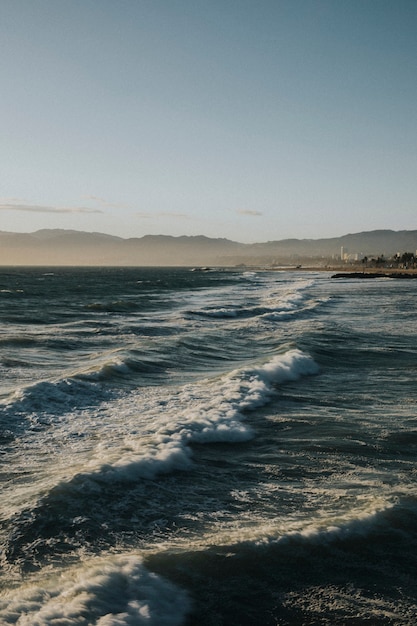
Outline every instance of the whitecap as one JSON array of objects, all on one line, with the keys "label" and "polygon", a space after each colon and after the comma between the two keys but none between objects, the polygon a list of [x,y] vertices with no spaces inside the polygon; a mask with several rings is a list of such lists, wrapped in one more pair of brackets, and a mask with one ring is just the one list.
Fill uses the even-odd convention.
[{"label": "whitecap", "polygon": [[104,441],[96,450],[95,456],[89,463],[86,479],[101,481],[130,481],[142,478],[152,479],[159,475],[178,470],[189,470],[193,465],[190,444],[195,443],[241,442],[250,440],[254,435],[252,428],[245,423],[245,414],[268,403],[274,394],[276,385],[295,380],[301,377],[315,374],[320,370],[312,357],[295,348],[282,355],[277,355],[270,360],[256,367],[237,369],[219,378],[204,383],[187,385],[165,403],[163,412],[152,418],[147,419],[148,435],[139,437],[126,436],[122,455],[119,447],[115,449]]},{"label": "whitecap", "polygon": [[74,570],[57,571],[54,577],[41,583],[30,583],[9,591],[4,599],[0,601],[0,623],[18,626],[88,626],[143,626],[180,626],[191,606],[186,592],[146,569],[138,557],[129,555],[110,558],[100,558],[83,565]]}]

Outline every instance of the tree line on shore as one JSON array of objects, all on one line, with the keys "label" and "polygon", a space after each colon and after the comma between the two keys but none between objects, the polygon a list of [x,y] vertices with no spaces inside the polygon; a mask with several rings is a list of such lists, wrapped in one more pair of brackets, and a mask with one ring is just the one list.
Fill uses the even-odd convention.
[{"label": "tree line on shore", "polygon": [[417,257],[415,253],[409,252],[405,252],[403,253],[398,253],[390,257],[385,257],[383,254],[376,257],[372,257],[370,258],[366,256],[361,260],[363,267],[376,268],[387,268],[410,269],[415,269],[417,266]]}]

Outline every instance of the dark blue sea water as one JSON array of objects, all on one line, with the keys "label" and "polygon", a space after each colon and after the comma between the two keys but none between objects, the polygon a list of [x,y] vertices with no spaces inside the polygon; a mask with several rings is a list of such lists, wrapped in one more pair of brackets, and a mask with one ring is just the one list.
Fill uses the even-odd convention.
[{"label": "dark blue sea water", "polygon": [[0,272],[0,457],[1,487],[0,516],[1,566],[0,623],[24,626],[199,626],[343,624],[417,624],[417,359],[416,312],[417,282],[391,279],[333,279],[330,273],[215,271],[149,268],[85,269],[2,268]]}]

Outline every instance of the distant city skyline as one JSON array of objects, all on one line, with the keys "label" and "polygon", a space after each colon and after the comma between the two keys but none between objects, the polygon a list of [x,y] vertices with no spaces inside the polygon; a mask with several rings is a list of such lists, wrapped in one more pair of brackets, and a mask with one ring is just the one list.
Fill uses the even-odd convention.
[{"label": "distant city skyline", "polygon": [[411,0],[315,0],[239,0],[181,0],[125,1],[1,0],[0,13],[2,96],[0,100],[0,231],[33,232],[46,227],[101,232],[127,238],[148,235],[202,235],[250,243],[291,238],[323,238],[377,229],[410,230],[417,229],[417,115],[417,3]]}]

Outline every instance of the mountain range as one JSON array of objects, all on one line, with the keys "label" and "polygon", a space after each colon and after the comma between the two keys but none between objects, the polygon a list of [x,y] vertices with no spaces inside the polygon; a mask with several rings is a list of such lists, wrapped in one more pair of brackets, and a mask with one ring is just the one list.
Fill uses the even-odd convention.
[{"label": "mountain range", "polygon": [[6,266],[23,265],[56,266],[96,265],[117,266],[219,266],[274,264],[296,264],[312,262],[316,265],[324,265],[340,260],[342,247],[345,254],[373,257],[382,256],[389,257],[396,253],[411,252],[415,253],[417,249],[417,230],[407,231],[377,230],[344,235],[340,237],[317,239],[286,239],[262,243],[246,244],[221,238],[210,238],[203,236],[182,236],[148,235],[141,238],[126,239],[102,233],[55,229],[45,229],[30,233],[0,232],[0,265]]}]

